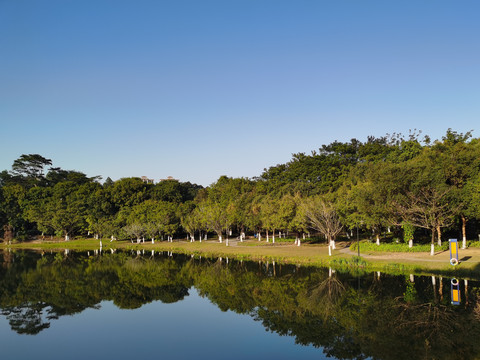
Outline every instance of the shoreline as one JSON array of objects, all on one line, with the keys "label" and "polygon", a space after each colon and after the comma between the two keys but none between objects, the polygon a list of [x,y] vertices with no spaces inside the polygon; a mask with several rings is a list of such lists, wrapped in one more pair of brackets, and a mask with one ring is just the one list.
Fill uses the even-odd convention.
[{"label": "shoreline", "polygon": [[[355,252],[350,251],[348,242],[337,242],[337,249],[332,251],[332,256],[328,256],[328,246],[321,244],[304,244],[297,246],[291,243],[276,242],[275,244],[246,239],[243,243],[237,240],[230,240],[228,246],[215,240],[189,242],[185,240],[174,240],[174,242],[156,241],[153,245],[150,240],[139,244],[128,241],[116,241],[102,240],[102,251],[121,250],[170,251],[176,253],[214,257],[228,257],[240,260],[263,261],[274,261],[305,266],[330,267],[340,270],[369,272],[377,271],[395,274],[437,275],[454,276],[480,280],[480,248],[460,249],[460,264],[454,267],[449,262],[449,251],[439,251],[432,257],[429,253],[369,252],[360,253],[360,260]],[[62,251],[66,250],[81,251],[93,251],[99,249],[100,240],[90,239],[80,239],[67,241],[30,241],[8,245],[4,243],[0,244],[0,250],[11,250]]]}]

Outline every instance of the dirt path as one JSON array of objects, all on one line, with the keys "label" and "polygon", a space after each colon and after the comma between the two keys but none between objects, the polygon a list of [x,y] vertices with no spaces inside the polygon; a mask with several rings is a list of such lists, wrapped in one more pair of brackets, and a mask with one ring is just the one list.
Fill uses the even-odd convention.
[{"label": "dirt path", "polygon": [[[361,253],[361,256],[368,259],[377,260],[392,260],[413,261],[417,262],[420,261],[446,263],[448,264],[450,259],[450,254],[448,250],[444,251],[436,252],[434,256],[431,257],[429,253],[396,253],[392,252],[386,253],[385,252],[379,253],[375,253],[371,252]],[[480,248],[471,248],[467,249],[459,249],[459,258],[460,262],[476,263],[480,263]],[[341,253],[354,256],[358,253],[351,251],[347,246],[339,250]]]}]

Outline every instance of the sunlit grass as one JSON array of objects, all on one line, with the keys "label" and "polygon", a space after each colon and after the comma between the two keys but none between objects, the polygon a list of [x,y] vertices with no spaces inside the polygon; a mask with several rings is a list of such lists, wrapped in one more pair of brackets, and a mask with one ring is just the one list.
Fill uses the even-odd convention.
[{"label": "sunlit grass", "polygon": [[[334,268],[362,268],[366,271],[379,271],[392,273],[439,274],[452,275],[461,274],[465,276],[480,276],[480,249],[468,250],[476,253],[453,268],[448,262],[448,251],[441,253],[434,257],[430,256],[428,252],[422,253],[373,253],[366,251],[361,253],[361,258],[356,258],[357,252],[342,252],[338,249],[333,251],[330,257],[326,245],[302,243],[301,247],[290,243],[276,243],[254,240],[247,240],[243,242],[230,239],[228,247],[225,241],[221,243],[215,240],[189,242],[177,240],[173,242],[157,241],[153,244],[149,240],[139,244],[128,241],[112,241],[105,239],[102,242],[102,250],[107,251],[113,249],[169,251],[177,253],[200,255],[206,257],[228,257],[243,260],[266,260],[309,266],[330,266]],[[9,245],[1,243],[0,248],[21,249],[54,250],[60,251],[66,249],[81,251],[88,251],[100,249],[100,240],[90,239],[75,239],[68,241],[50,241],[22,242]]]}]

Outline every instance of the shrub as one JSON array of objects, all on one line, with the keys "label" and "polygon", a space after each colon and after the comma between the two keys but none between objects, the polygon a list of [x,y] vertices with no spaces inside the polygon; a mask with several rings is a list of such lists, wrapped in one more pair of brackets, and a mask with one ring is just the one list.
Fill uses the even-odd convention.
[{"label": "shrub", "polygon": [[[360,244],[360,251],[367,251],[390,252],[430,252],[431,244],[416,244],[411,248],[408,247],[408,244],[402,243],[381,243],[379,246],[374,243],[362,242]],[[448,250],[449,246],[448,242],[443,242],[441,247],[435,244],[435,251],[441,251]],[[357,244],[355,241],[350,247],[350,251],[357,251]]]}]

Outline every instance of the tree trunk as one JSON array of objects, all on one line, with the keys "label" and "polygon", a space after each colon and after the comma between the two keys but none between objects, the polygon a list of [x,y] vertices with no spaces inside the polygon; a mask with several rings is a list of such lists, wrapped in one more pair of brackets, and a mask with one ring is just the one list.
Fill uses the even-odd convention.
[{"label": "tree trunk", "polygon": [[440,296],[440,301],[443,301],[443,279],[440,275],[439,280],[439,287],[438,291]]},{"label": "tree trunk", "polygon": [[441,246],[442,245],[441,236],[441,227],[439,226],[437,226],[437,232],[438,238],[437,242],[438,246]]},{"label": "tree trunk", "polygon": [[410,239],[408,243],[409,244],[409,248],[412,248],[413,246],[413,239]]},{"label": "tree trunk", "polygon": [[468,305],[468,280],[465,279],[464,281],[465,293],[465,303],[467,307]]},{"label": "tree trunk", "polygon": [[467,221],[466,217],[462,215],[461,217],[462,219],[462,249],[466,249],[466,225]]},{"label": "tree trunk", "polygon": [[335,244],[335,240],[330,240],[330,246],[332,249],[333,250],[337,249],[336,248]]},{"label": "tree trunk", "polygon": [[273,230],[272,233],[272,243],[275,243],[275,230]]},{"label": "tree trunk", "polygon": [[376,243],[378,247],[380,244],[380,238],[378,233],[376,236]]},{"label": "tree trunk", "polygon": [[269,242],[269,234],[267,229],[266,232],[266,242]]}]

